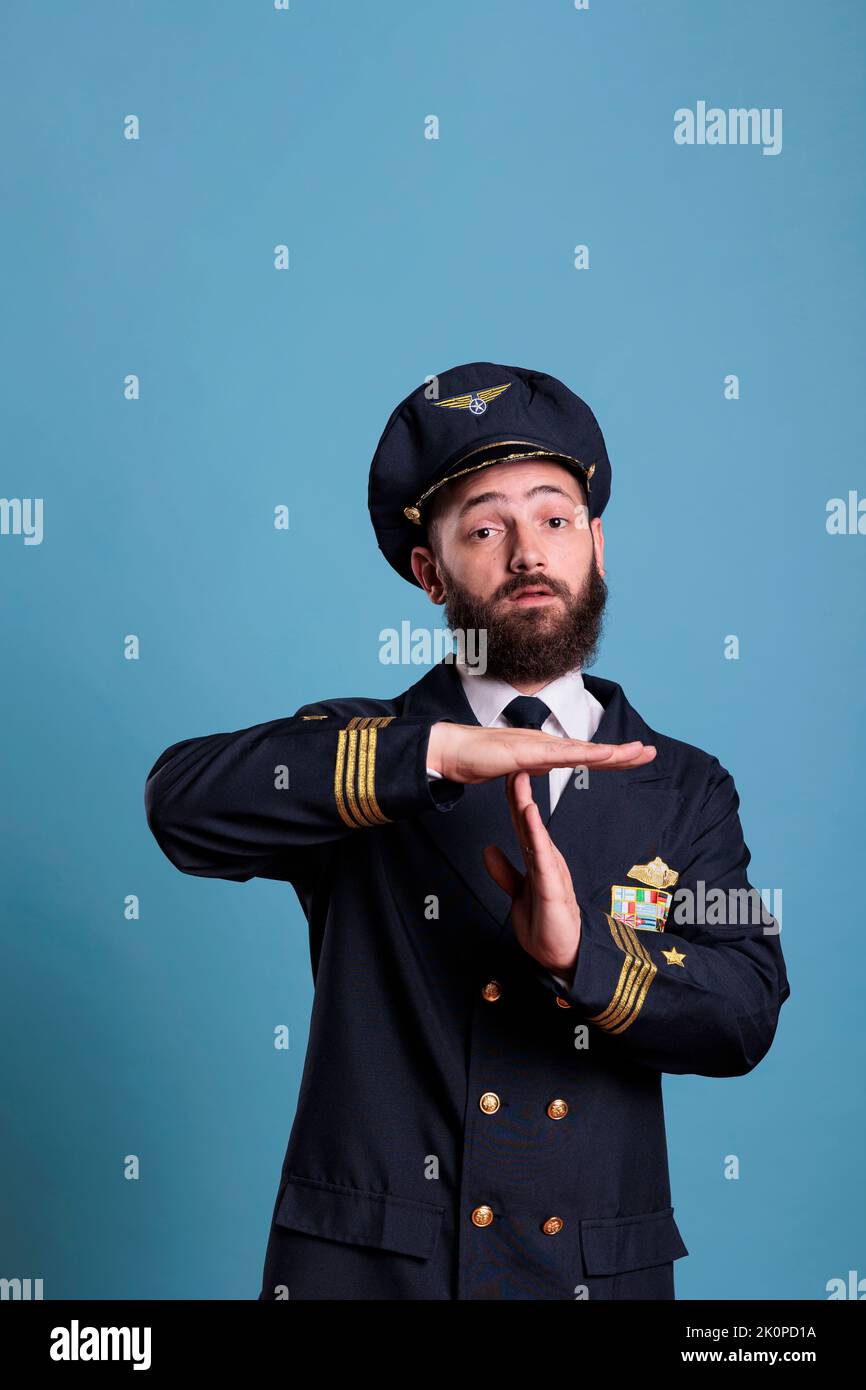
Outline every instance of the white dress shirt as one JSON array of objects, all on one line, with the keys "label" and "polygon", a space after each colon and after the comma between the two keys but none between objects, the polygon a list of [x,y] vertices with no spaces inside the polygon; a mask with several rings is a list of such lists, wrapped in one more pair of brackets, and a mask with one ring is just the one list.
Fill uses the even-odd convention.
[{"label": "white dress shirt", "polygon": [[[579,668],[575,668],[535,693],[550,709],[551,713],[542,726],[542,732],[587,741],[593,738],[604,712],[603,706],[586,688]],[[484,727],[506,728],[512,727],[503,716],[504,709],[520,692],[504,681],[484,675],[475,675],[458,662],[457,669],[468,701],[480,725]],[[565,767],[551,769],[548,776],[551,814],[575,769]],[[442,777],[441,773],[427,768],[429,778]],[[566,981],[553,976],[566,986]]]}]

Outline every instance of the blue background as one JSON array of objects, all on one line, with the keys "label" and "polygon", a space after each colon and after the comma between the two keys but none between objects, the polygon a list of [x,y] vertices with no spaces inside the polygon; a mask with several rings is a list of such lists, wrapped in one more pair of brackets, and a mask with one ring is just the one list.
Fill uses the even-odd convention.
[{"label": "blue background", "polygon": [[[317,697],[397,694],[424,672],[379,663],[381,628],[442,623],[442,612],[388,569],[365,512],[368,462],[391,408],[428,375],[476,358],[527,366],[560,376],[598,413],[613,464],[613,496],[604,518],[611,593],[607,636],[594,673],[618,680],[650,725],[714,752],[737,779],[755,886],[783,889],[783,942],[793,991],[769,1056],[746,1078],[665,1077],[673,1203],[691,1257],[676,1262],[677,1297],[824,1299],[827,1279],[866,1269],[863,1221],[862,829],[864,537],[826,534],[826,501],[863,485],[863,6],[798,0],[620,0],[577,13],[569,0],[440,0],[435,6],[294,0],[286,14],[252,2],[42,3],[5,12],[0,100],[4,178],[3,495],[45,498],[44,543],[0,536],[3,701],[0,1277],[43,1277],[46,1297],[254,1298],[303,1061],[312,991],[304,918],[289,885],[183,877],[161,855],[144,821],[143,780],[159,753],[173,741],[284,716]],[[783,107],[783,149],[675,146],[673,112],[696,105]],[[127,373],[141,375],[141,401],[122,398]],[[140,1155],[140,1181],[123,1179],[124,1155]],[[575,244],[589,244],[591,269],[573,270]],[[740,401],[723,399],[726,373],[741,377]],[[290,530],[273,530],[273,507],[290,507]],[[290,1027],[290,1051],[273,1050],[273,1028]],[[725,635],[740,637],[740,660],[723,660]],[[273,269],[276,244],[290,246],[290,270]],[[141,638],[141,660],[122,657],[128,633]],[[122,138],[128,114],[140,116],[141,140]],[[740,1155],[740,1180],[723,1179],[727,1154]],[[141,920],[123,918],[129,893],[141,896]],[[423,139],[428,114],[441,120],[439,141]]]}]

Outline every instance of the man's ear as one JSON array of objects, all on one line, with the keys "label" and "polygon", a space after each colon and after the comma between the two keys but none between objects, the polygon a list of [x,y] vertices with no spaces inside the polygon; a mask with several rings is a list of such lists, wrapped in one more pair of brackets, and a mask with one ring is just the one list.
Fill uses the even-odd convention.
[{"label": "man's ear", "polygon": [[410,559],[413,573],[421,586],[434,604],[441,605],[445,599],[445,592],[438,573],[435,557],[431,549],[426,546],[415,546],[412,551]]},{"label": "man's ear", "polygon": [[590,524],[592,533],[594,551],[598,569],[601,576],[605,577],[604,558],[604,538],[601,518],[594,518]]}]

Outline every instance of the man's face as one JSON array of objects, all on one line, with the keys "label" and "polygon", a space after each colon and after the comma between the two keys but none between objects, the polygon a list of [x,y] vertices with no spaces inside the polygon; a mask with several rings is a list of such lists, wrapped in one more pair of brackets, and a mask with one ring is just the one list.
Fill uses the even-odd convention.
[{"label": "man's face", "polygon": [[486,631],[487,673],[513,684],[545,683],[591,660],[598,641],[607,590],[603,575],[603,537],[600,519],[589,522],[581,486],[572,471],[553,462],[495,464],[445,485],[436,501],[432,547],[418,546],[412,552],[413,571],[435,604],[445,604],[447,622],[451,631]]}]

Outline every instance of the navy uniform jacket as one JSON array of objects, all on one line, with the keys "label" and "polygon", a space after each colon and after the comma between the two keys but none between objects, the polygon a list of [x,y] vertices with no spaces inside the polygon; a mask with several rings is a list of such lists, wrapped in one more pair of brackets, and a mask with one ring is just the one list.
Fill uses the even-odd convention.
[{"label": "navy uniform jacket", "polygon": [[502,780],[467,786],[428,779],[426,753],[432,723],[478,723],[448,658],[396,699],[339,698],[306,705],[292,717],[181,742],[165,750],[147,778],[146,805],[150,827],[170,862],[187,874],[245,882],[254,876],[291,882],[307,915],[315,989],[307,1056],[274,1210],[259,1299],[673,1299],[673,1261],[688,1253],[671,1206],[661,1085],[662,1072],[736,1077],[754,1069],[771,1044],[788,985],[778,934],[763,923],[696,926],[700,899],[682,898],[688,925],[669,920],[663,932],[635,930],[612,915],[611,886],[630,884],[629,871],[660,856],[684,889],[748,889],[747,863],[734,781],[714,756],[650,729],[613,682],[585,674],[585,685],[605,708],[594,742],[653,742],[657,759],[634,770],[589,772],[589,788],[569,780],[549,820],[550,833],[569,865],[583,919],[574,985],[566,990],[519,946],[510,923],[510,899],[486,873],[482,848],[495,842],[523,869]]}]

